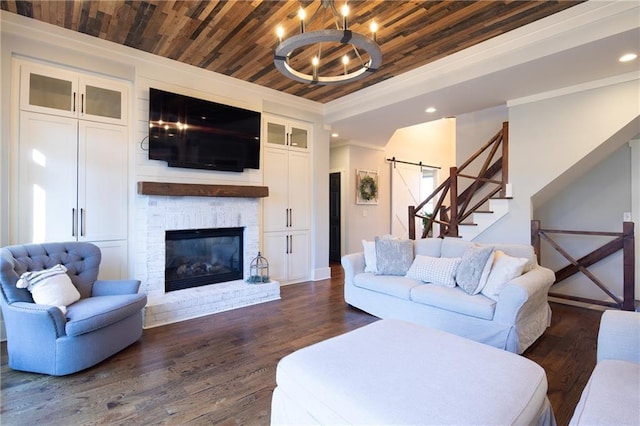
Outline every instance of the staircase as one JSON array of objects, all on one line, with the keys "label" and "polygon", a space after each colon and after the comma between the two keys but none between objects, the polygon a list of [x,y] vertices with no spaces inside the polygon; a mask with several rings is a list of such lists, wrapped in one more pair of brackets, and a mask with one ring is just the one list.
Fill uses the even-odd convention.
[{"label": "staircase", "polygon": [[509,211],[509,198],[495,198],[488,200],[489,210],[479,210],[475,211],[471,214],[469,223],[460,223],[458,226],[458,233],[460,238],[470,241],[474,239],[495,223]]},{"label": "staircase", "polygon": [[[435,224],[439,224],[439,232],[433,231],[433,235],[441,237],[457,237],[467,240],[473,240],[496,222],[508,212],[510,197],[507,196],[508,168],[508,123],[505,122],[493,138],[486,143],[459,167],[450,167],[450,176],[433,193],[417,206],[409,206],[409,238],[416,239],[415,218],[421,218],[425,225],[421,237],[427,237]],[[433,199],[434,205],[434,214],[424,216],[420,210]],[[468,172],[472,164],[476,166],[480,163],[479,170],[474,174]],[[461,190],[466,180],[468,184]]]}]

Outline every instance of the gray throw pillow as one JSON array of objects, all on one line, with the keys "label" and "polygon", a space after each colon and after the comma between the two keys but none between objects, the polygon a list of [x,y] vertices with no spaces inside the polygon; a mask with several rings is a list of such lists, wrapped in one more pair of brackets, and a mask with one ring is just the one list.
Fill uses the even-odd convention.
[{"label": "gray throw pillow", "polygon": [[393,275],[404,276],[410,268],[413,261],[413,240],[401,240],[383,239],[376,237],[375,241],[377,269],[376,275]]},{"label": "gray throw pillow", "polygon": [[481,278],[488,262],[493,252],[493,247],[470,247],[464,252],[460,263],[456,271],[456,275],[455,279],[457,284],[468,294],[478,294],[482,289],[480,285],[484,286],[485,282],[481,282]]}]

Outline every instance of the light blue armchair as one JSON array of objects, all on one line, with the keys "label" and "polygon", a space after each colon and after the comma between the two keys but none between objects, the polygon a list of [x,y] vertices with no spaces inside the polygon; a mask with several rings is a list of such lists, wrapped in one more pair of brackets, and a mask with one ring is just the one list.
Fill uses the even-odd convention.
[{"label": "light blue armchair", "polygon": [[[84,242],[65,242],[8,246],[0,249],[0,281],[2,293],[0,304],[6,328],[9,367],[18,370],[55,375],[67,375],[93,366],[137,341],[142,335],[143,310],[147,301],[146,295],[138,293],[140,282],[136,280],[117,280],[111,281],[97,280],[101,256],[100,248],[90,243]],[[80,294],[80,299],[67,307],[66,315],[59,307],[34,303],[31,293],[25,288],[18,288],[16,284],[23,273],[48,269],[58,264],[64,265],[73,284]]]}]

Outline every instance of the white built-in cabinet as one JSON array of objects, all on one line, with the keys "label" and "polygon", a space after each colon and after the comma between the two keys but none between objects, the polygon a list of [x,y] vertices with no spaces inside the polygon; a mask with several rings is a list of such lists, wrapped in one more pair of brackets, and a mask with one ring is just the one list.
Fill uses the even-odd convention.
[{"label": "white built-in cabinet", "polygon": [[100,279],[118,279],[127,276],[128,191],[127,148],[128,144],[127,111],[127,84],[39,64],[20,64],[19,160],[18,187],[19,215],[17,219],[19,243],[69,241],[91,241],[101,248],[103,258],[100,271]]},{"label": "white built-in cabinet", "polygon": [[310,252],[311,198],[312,166],[311,149],[313,128],[311,124],[270,115],[263,114],[263,125],[264,154],[263,158],[264,178],[264,185],[269,188],[269,196],[263,199],[263,253],[269,262],[271,279],[285,283],[309,280],[311,271]]}]

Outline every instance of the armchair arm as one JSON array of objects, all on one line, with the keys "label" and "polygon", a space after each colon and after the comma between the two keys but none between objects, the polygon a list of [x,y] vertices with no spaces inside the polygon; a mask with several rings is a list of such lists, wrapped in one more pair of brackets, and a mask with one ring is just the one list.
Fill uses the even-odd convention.
[{"label": "armchair arm", "polygon": [[53,339],[66,335],[65,328],[67,322],[65,316],[59,308],[55,306],[45,305],[26,302],[16,302],[5,306],[6,310],[2,312],[5,317],[5,324],[7,327],[7,335],[14,335],[19,339],[23,336],[30,336],[30,340],[41,344],[47,340]]},{"label": "armchair arm", "polygon": [[547,268],[537,265],[533,269],[510,281],[500,293],[494,316],[494,320],[503,323],[515,325],[519,318],[525,317],[538,309],[543,304],[547,303],[549,289],[555,280],[555,276],[554,272]]},{"label": "armchair arm", "polygon": [[606,359],[613,359],[640,363],[640,313],[635,312],[606,310],[602,315],[598,337],[597,350],[597,362]]},{"label": "armchair arm", "polygon": [[140,280],[96,280],[93,285],[91,297],[100,296],[134,294],[138,292],[140,284]]},{"label": "armchair arm", "polygon": [[359,273],[364,272],[365,265],[364,254],[363,252],[357,252],[359,253],[354,253],[343,256],[341,260],[341,263],[344,269],[345,285],[353,285],[353,278]]}]

